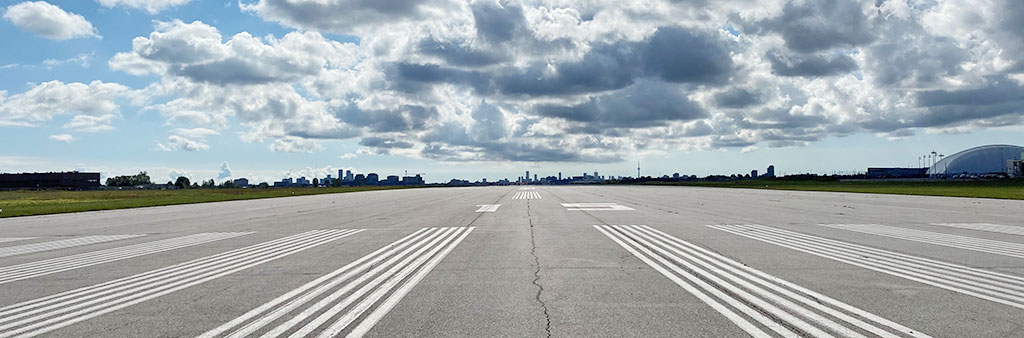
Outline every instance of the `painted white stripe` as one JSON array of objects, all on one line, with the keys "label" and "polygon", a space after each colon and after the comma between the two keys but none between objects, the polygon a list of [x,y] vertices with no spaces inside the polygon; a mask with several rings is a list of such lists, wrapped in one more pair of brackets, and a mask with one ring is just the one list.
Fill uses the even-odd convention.
[{"label": "painted white stripe", "polygon": [[562,203],[561,205],[569,211],[631,211],[635,209],[617,204],[618,203]]},{"label": "painted white stripe", "polygon": [[709,227],[741,236],[792,249],[860,267],[956,292],[1019,308],[1024,309],[1024,277],[1017,276],[980,269],[884,250],[755,224],[744,224],[740,225],[707,225]]},{"label": "painted white stripe", "polygon": [[[281,336],[302,337],[318,334],[324,336],[340,334],[354,326],[349,335],[366,333],[381,318],[437,264],[475,228],[423,228],[422,229],[283,295],[221,326],[203,334],[200,338],[225,337],[247,337],[263,330],[262,337],[277,337]],[[379,303],[368,316],[361,316]],[[392,294],[381,302],[388,293]]]},{"label": "painted white stripe", "polygon": [[476,205],[480,208],[475,211],[476,212],[496,212],[501,205],[499,204],[486,204],[484,205]]},{"label": "painted white stripe", "polygon": [[[660,261],[676,273],[687,278],[695,285],[780,335],[793,336],[799,334],[820,337],[829,337],[833,334],[849,337],[864,337],[858,329],[882,337],[926,337],[921,333],[812,291],[743,265],[723,256],[646,226],[594,226],[610,237],[620,239],[619,244],[628,243],[651,258]],[[770,335],[756,326],[744,328],[751,323],[744,320],[740,321],[729,318],[753,336]]]},{"label": "painted white stripe", "polygon": [[363,231],[363,230],[321,230],[311,231],[219,254],[109,282],[65,292],[55,295],[0,308],[0,338],[15,337],[29,337],[38,335],[189,287],[308,249]]},{"label": "painted white stripe", "polygon": [[203,233],[114,248],[33,262],[4,267],[0,267],[0,284],[76,269],[176,249],[251,234],[251,232],[232,232],[230,233]]},{"label": "painted white stripe", "polygon": [[105,235],[87,236],[46,242],[27,244],[0,248],[0,257],[5,257],[68,248],[86,245],[133,238],[144,236],[144,234],[131,234],[129,235]]},{"label": "painted white stripe", "polygon": [[5,238],[0,238],[0,243],[10,242],[27,240],[34,239],[38,238],[39,237],[9,237]]},{"label": "painted white stripe", "polygon": [[1024,258],[1024,244],[992,240],[934,232],[925,231],[889,226],[874,224],[820,224],[821,226],[887,237],[945,246],[1021,258]]},{"label": "painted white stripe", "polygon": [[525,200],[538,199],[542,199],[541,195],[538,192],[534,191],[522,191],[515,193],[513,197],[513,200]]},{"label": "painted white stripe", "polygon": [[1011,226],[988,223],[931,223],[932,225],[939,226],[956,228],[974,230],[1009,234],[1020,235],[1024,235],[1024,227],[1020,226]]}]

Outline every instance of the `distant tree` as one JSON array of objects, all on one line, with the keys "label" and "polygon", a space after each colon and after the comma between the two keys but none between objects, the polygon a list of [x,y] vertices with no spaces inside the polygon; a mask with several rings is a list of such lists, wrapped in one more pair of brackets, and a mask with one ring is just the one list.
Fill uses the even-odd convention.
[{"label": "distant tree", "polygon": [[187,189],[189,188],[191,184],[190,180],[186,177],[182,176],[179,176],[176,180],[174,184],[176,186],[179,188],[183,189]]},{"label": "distant tree", "polygon": [[215,188],[216,186],[216,184],[214,180],[212,179],[204,181],[203,180],[202,187],[203,188]]},{"label": "distant tree", "polygon": [[131,175],[108,177],[105,183],[108,186],[133,186],[147,184],[152,184],[147,172],[143,171],[136,175]]},{"label": "distant tree", "polygon": [[313,187],[318,187],[319,185],[319,179],[317,178],[313,178],[312,183]]},{"label": "distant tree", "polygon": [[257,186],[260,188],[261,188],[265,189],[270,187],[270,185],[266,182],[262,182]]},{"label": "distant tree", "polygon": [[218,187],[223,188],[236,188],[236,187],[233,181],[230,180],[226,180]]}]

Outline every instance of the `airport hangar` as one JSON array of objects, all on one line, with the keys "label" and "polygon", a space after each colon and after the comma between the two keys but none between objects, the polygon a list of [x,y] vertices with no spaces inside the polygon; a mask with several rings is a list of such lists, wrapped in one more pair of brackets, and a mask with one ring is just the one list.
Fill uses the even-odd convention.
[{"label": "airport hangar", "polygon": [[986,145],[968,149],[946,157],[934,164],[927,172],[928,177],[952,177],[963,174],[972,175],[980,175],[998,173],[1004,173],[1012,177],[1022,177],[1022,157],[1024,157],[1024,147],[1012,145]]}]

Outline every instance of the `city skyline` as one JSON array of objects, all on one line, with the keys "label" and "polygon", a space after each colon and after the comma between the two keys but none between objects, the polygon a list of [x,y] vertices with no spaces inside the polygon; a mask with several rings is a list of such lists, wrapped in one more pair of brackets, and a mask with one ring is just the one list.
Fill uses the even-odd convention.
[{"label": "city skyline", "polygon": [[[423,2],[401,8],[363,8],[350,12],[346,1],[325,1],[325,13],[358,13],[341,21],[318,15],[299,20],[289,2],[258,0],[241,2],[157,1],[147,2],[105,1],[10,1],[2,7],[0,71],[0,143],[11,145],[0,151],[0,172],[24,172],[77,170],[101,172],[105,177],[147,171],[161,180],[183,175],[204,179],[247,177],[269,182],[285,176],[318,174],[344,167],[400,174],[407,170],[428,173],[427,180],[516,178],[523,167],[541,173],[597,171],[618,176],[634,176],[636,161],[653,175],[742,173],[774,163],[787,173],[861,172],[870,166],[917,167],[921,155],[933,151],[946,154],[984,144],[1021,144],[1024,72],[1017,57],[1024,49],[1015,2],[917,4],[904,1],[765,2],[753,7],[730,1],[707,3],[672,2],[579,4],[520,1]],[[823,24],[843,19],[841,27]]]}]

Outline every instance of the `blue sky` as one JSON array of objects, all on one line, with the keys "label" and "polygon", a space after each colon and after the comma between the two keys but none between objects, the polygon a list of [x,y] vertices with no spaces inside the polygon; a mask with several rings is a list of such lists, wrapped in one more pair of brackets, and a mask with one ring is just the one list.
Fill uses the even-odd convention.
[{"label": "blue sky", "polygon": [[1024,6],[1010,0],[974,5],[969,2],[888,1],[754,2],[741,0],[699,4],[652,1],[642,3],[550,1],[400,1],[369,4],[347,0],[326,0],[315,6],[281,0],[228,1],[100,0],[96,1],[1,1],[0,35],[0,170],[4,172],[78,170],[99,171],[108,176],[147,170],[159,182],[184,174],[196,179],[239,177],[270,181],[289,175],[319,176],[344,168],[383,174],[425,173],[428,180],[517,178],[525,169],[545,176],[598,171],[604,175],[634,175],[639,160],[645,175],[744,173],[774,164],[780,173],[864,171],[868,166],[914,166],[918,157],[933,150],[947,155],[973,146],[996,143],[1021,144],[1024,95]]}]

